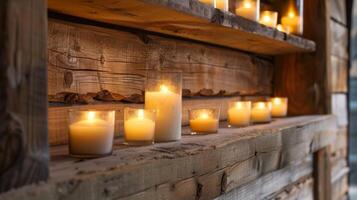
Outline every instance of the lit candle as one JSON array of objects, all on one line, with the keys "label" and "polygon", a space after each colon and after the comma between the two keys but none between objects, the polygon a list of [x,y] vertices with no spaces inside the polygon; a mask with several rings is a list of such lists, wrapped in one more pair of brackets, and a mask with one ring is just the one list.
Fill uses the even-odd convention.
[{"label": "lit candle", "polygon": [[288,99],[286,98],[282,98],[274,97],[276,98],[271,98],[270,103],[271,101],[271,113],[273,117],[283,117],[287,115],[288,101]]},{"label": "lit candle", "polygon": [[125,108],[124,115],[124,132],[125,142],[129,144],[139,145],[152,144],[154,139],[155,127],[155,115],[154,111],[145,110],[143,109],[139,109]]},{"label": "lit candle", "polygon": [[197,109],[195,110],[191,110],[190,113],[190,127],[193,133],[216,133],[218,129],[219,121],[219,110],[218,112],[212,109]]},{"label": "lit candle", "polygon": [[288,34],[290,33],[290,27],[289,26],[285,26],[285,27],[280,24],[277,25],[277,30],[282,31],[280,32],[284,32]]},{"label": "lit candle", "polygon": [[260,21],[259,21],[260,23],[265,25],[269,27],[275,28],[277,24],[277,20],[278,14],[277,12],[269,11],[262,11],[260,17]]},{"label": "lit candle", "polygon": [[237,3],[236,14],[243,17],[254,21],[258,21],[259,17],[259,1],[255,0],[239,0]]},{"label": "lit candle", "polygon": [[70,113],[70,118],[73,118],[69,127],[69,142],[70,154],[74,156],[93,157],[110,154],[112,150],[113,139],[114,135],[114,121],[115,111],[106,112],[102,111],[75,111]]},{"label": "lit candle", "polygon": [[214,0],[199,0],[200,2],[210,5],[214,6]]},{"label": "lit candle", "polygon": [[253,104],[251,114],[251,119],[253,123],[259,123],[270,122],[271,120],[271,113],[268,102],[258,102]]},{"label": "lit candle", "polygon": [[229,10],[228,7],[228,0],[214,0],[214,7],[218,9],[225,10],[223,11],[227,11]]},{"label": "lit candle", "polygon": [[290,8],[286,16],[282,17],[281,22],[284,29],[289,29],[289,32],[294,33],[300,34],[302,33],[302,29],[300,17],[295,13],[294,9]]},{"label": "lit candle", "polygon": [[181,134],[182,100],[181,94],[170,90],[170,88],[166,85],[161,85],[159,91],[145,91],[145,109],[156,110],[157,112],[156,118],[155,133],[155,141],[161,142],[166,141],[172,141],[181,139]]},{"label": "lit candle", "polygon": [[251,102],[249,101],[242,101],[240,102],[233,102],[229,103],[228,118],[229,124],[233,126],[247,126],[250,124],[251,110]]}]

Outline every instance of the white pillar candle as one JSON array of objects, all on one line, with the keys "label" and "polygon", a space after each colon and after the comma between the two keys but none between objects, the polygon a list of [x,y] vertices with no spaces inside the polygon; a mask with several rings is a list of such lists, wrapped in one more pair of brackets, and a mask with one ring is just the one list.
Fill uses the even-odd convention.
[{"label": "white pillar candle", "polygon": [[172,141],[181,139],[181,132],[182,102],[182,98],[180,94],[175,92],[171,91],[169,87],[165,85],[161,85],[159,91],[145,91],[145,109],[155,109],[157,112],[156,118],[155,133],[155,141],[161,142],[166,141]]},{"label": "white pillar candle", "polygon": [[204,133],[216,133],[218,129],[219,123],[219,111],[215,111],[214,109],[196,109],[198,110],[194,110],[190,111],[190,127],[193,133],[199,133],[197,134]]},{"label": "white pillar candle", "polygon": [[151,112],[147,110],[141,109],[139,109],[125,108],[124,125],[124,132],[125,142],[129,144],[152,144],[154,139],[155,127],[154,115],[155,115],[153,111]]},{"label": "white pillar candle", "polygon": [[96,116],[97,112],[93,111],[89,111],[84,114],[85,117],[78,121],[75,121],[69,125],[69,140],[70,154],[74,156],[96,156],[110,154],[112,150],[113,141],[114,133],[114,111],[108,112],[108,120],[104,120]]},{"label": "white pillar candle", "polygon": [[243,17],[254,21],[258,21],[259,19],[259,0],[239,0],[237,3],[236,14]]},{"label": "white pillar candle", "polygon": [[271,120],[271,113],[268,102],[256,102],[258,103],[254,103],[252,108],[251,115],[251,119],[253,123],[261,123],[270,122]]},{"label": "white pillar candle", "polygon": [[259,21],[260,23],[265,25],[266,26],[274,28],[277,26],[277,20],[278,14],[277,12],[269,11],[263,11],[262,13],[261,11],[260,17],[260,21]]},{"label": "white pillar candle", "polygon": [[285,117],[287,114],[288,103],[288,99],[287,98],[283,98],[275,97],[276,98],[271,98],[270,103],[271,101],[271,113],[273,117]]},{"label": "white pillar candle", "polygon": [[234,102],[230,103],[228,113],[228,120],[230,125],[235,126],[247,126],[250,124],[251,112],[251,102],[249,101],[244,101],[240,102]]}]

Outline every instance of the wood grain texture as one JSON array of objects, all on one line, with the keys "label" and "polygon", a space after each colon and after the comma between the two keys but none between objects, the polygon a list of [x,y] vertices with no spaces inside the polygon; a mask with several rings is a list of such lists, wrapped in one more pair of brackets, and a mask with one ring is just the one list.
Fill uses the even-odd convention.
[{"label": "wood grain texture", "polygon": [[341,127],[346,127],[344,126],[348,125],[348,110],[347,103],[348,103],[346,94],[333,94],[331,98],[332,98],[331,104],[332,110],[332,114],[336,115],[337,116],[338,124]]},{"label": "wood grain texture", "polygon": [[127,96],[135,93],[140,95],[144,89],[144,83],[147,70],[157,69],[176,70],[183,71],[183,88],[195,93],[205,88],[211,89],[216,93],[223,89],[228,93],[235,93],[243,95],[270,95],[272,91],[273,66],[271,61],[237,51],[218,47],[169,38],[151,35],[141,35],[123,31],[63,22],[50,19],[49,24],[48,49],[49,54],[48,65],[48,93],[52,95],[61,92],[74,92],[78,93],[97,92],[104,89]]},{"label": "wood grain texture", "polygon": [[48,0],[49,9],[56,12],[102,22],[146,30],[205,42],[243,50],[255,53],[271,55],[282,54],[294,52],[310,52],[315,50],[315,42],[295,36],[283,33],[275,29],[269,28],[252,21],[236,16],[231,13],[221,11],[198,1],[186,0],[133,0],[129,1],[121,0],[110,0],[96,1],[66,0],[62,1]]},{"label": "wood grain texture", "polygon": [[338,92],[347,93],[348,91],[348,60],[346,59],[340,58],[335,56],[331,56],[331,70],[330,74],[331,82],[331,92],[337,93]]},{"label": "wood grain texture", "polygon": [[47,10],[45,1],[41,0],[5,0],[0,2],[0,119],[1,123],[0,128],[0,192],[32,183],[44,180],[48,177],[48,164],[49,158],[47,138],[47,119],[46,64]]},{"label": "wood grain texture", "polygon": [[[167,199],[212,199],[224,194],[225,196],[233,194],[248,197],[264,197],[312,173],[312,153],[333,142],[336,134],[336,122],[333,116],[306,116],[292,118],[278,119],[269,124],[257,125],[245,128],[221,128],[217,134],[198,136],[184,136],[180,142],[163,143],[142,147],[129,147],[122,145],[120,140],[115,143],[113,155],[99,159],[85,160],[74,159],[67,156],[67,146],[52,148],[51,178],[47,184],[26,187],[19,190],[6,193],[2,196],[4,200],[25,198],[29,200],[42,198],[53,199],[59,197],[67,199]],[[299,154],[295,157],[283,157],[285,153],[301,144],[307,144],[304,149],[295,149],[295,155],[298,151],[309,152],[304,155]],[[254,178],[247,177],[253,172],[258,175]],[[240,178],[245,175],[244,181]]]},{"label": "wood grain texture", "polygon": [[330,0],[331,6],[331,18],[332,18],[342,24],[347,25],[347,18],[346,1],[344,0]]},{"label": "wood grain texture", "polygon": [[332,55],[339,57],[339,58],[348,59],[348,31],[347,27],[344,26],[332,20],[330,20],[331,42],[331,51]]},{"label": "wood grain texture", "polygon": [[313,174],[315,184],[314,185],[314,199],[319,200],[331,200],[331,192],[332,188],[331,181],[331,167],[329,159],[330,151],[330,147],[326,147],[316,152],[314,156],[314,176]]},{"label": "wood grain texture", "polygon": [[324,0],[318,0],[314,1],[304,1],[304,37],[314,40],[317,44],[315,53],[305,54],[295,54],[280,56],[276,57],[276,66],[274,74],[275,78],[274,85],[275,95],[280,96],[287,96],[289,99],[289,114],[294,115],[325,113],[328,113],[330,107],[329,94],[330,90],[328,82],[328,69],[330,65],[330,54],[331,56],[329,29],[330,20],[329,13],[329,4]]},{"label": "wood grain texture", "polygon": [[313,200],[313,184],[314,182],[312,177],[305,177],[295,182],[290,185],[286,187],[279,193],[269,198],[269,199],[282,200]]}]

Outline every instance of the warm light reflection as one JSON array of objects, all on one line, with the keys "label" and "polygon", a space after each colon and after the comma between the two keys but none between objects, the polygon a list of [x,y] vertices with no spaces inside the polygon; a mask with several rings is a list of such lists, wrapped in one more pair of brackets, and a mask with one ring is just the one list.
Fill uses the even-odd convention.
[{"label": "warm light reflection", "polygon": [[263,22],[267,22],[266,23],[271,21],[271,17],[267,15],[263,16]]},{"label": "warm light reflection", "polygon": [[209,117],[209,116],[207,112],[201,112],[199,116],[200,119],[208,119]]},{"label": "warm light reflection", "polygon": [[281,104],[281,99],[279,98],[274,98],[273,101],[273,103],[277,105]]},{"label": "warm light reflection", "polygon": [[243,107],[241,102],[236,102],[236,107],[237,109],[241,109]]},{"label": "warm light reflection", "polygon": [[295,16],[295,15],[294,11],[289,11],[288,15],[290,18],[294,18]]},{"label": "warm light reflection", "polygon": [[265,109],[265,107],[266,107],[264,102],[258,102],[257,107],[257,108],[261,109]]}]

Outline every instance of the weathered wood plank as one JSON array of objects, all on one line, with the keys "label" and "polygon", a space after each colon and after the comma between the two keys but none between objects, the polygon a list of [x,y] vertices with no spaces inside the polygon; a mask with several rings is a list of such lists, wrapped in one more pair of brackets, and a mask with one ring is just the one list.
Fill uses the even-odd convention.
[{"label": "weathered wood plank", "polygon": [[348,49],[347,51],[348,45],[348,28],[332,20],[330,20],[330,26],[331,36],[330,34],[331,40],[331,54],[340,58],[348,59]]},{"label": "weathered wood plank", "polygon": [[332,98],[331,106],[332,111],[332,115],[333,114],[337,116],[338,124],[339,126],[344,127],[348,125],[348,114],[347,99],[347,95],[345,94],[333,94],[331,98]]},{"label": "weathered wood plank", "polygon": [[278,194],[271,195],[268,199],[283,200],[313,200],[313,177],[309,177],[305,178],[305,177],[283,188]]},{"label": "weathered wood plank", "polygon": [[0,193],[9,189],[19,187],[23,185],[44,180],[48,177],[48,164],[49,158],[47,138],[47,107],[46,78],[46,48],[47,26],[47,13],[46,2],[42,0],[4,0],[0,2],[0,119],[1,123],[0,128]]},{"label": "weathered wood plank", "polygon": [[331,17],[335,20],[342,24],[347,25],[347,21],[346,17],[347,17],[346,5],[346,1],[344,0],[330,0],[331,4]]},{"label": "weathered wood plank", "polygon": [[314,175],[314,183],[315,181],[314,188],[314,199],[319,200],[331,200],[331,188],[332,190],[331,181],[331,168],[329,159],[330,151],[329,147],[325,147],[314,154],[314,171],[313,169]]},{"label": "weathered wood plank", "polygon": [[348,174],[346,174],[339,179],[334,182],[333,185],[331,193],[332,195],[331,199],[334,200],[339,200],[343,199],[343,198],[348,192],[349,187],[348,186]]},{"label": "weathered wood plank", "polygon": [[280,96],[287,96],[289,99],[289,108],[288,112],[290,115],[319,114],[329,113],[330,104],[329,99],[330,99],[329,95],[330,89],[328,83],[328,68],[330,64],[331,49],[330,48],[330,26],[329,5],[327,1],[323,0],[317,0],[313,1],[304,1],[304,37],[314,40],[317,44],[316,53],[304,54],[295,54],[280,56],[276,57],[276,66],[274,74],[275,78],[274,85],[275,95]]},{"label": "weathered wood plank", "polygon": [[[241,128],[221,128],[217,134],[198,136],[183,136],[181,142],[161,143],[150,146],[132,148],[122,145],[120,140],[115,143],[113,156],[90,160],[83,160],[67,157],[67,146],[63,146],[52,148],[51,178],[47,184],[37,186],[35,191],[31,185],[18,191],[8,192],[3,195],[4,200],[10,199],[21,199],[27,194],[26,198],[30,200],[45,197],[52,199],[59,197],[69,199],[83,198],[88,199],[142,199],[146,197],[154,199],[177,199],[181,197],[187,199],[210,199],[220,196],[223,190],[227,195],[234,194],[252,197],[266,196],[312,173],[312,163],[311,154],[304,157],[293,157],[285,162],[279,161],[283,154],[301,143],[312,144],[304,146],[308,152],[313,152],[333,142],[336,134],[336,119],[331,116],[307,116],[291,118],[278,119],[269,124],[264,124]],[[248,176],[253,172],[258,175],[254,178]],[[256,191],[247,190],[254,187]],[[299,150],[306,152],[305,148]],[[32,195],[27,195],[30,191]]]},{"label": "weathered wood plank", "polygon": [[335,56],[331,56],[331,68],[330,75],[329,75],[331,79],[331,92],[342,92],[347,93],[348,89],[348,60],[346,59],[340,58]]},{"label": "weathered wood plank", "polygon": [[272,55],[296,52],[310,52],[315,50],[315,43],[311,41],[292,35],[288,35],[275,29],[269,28],[257,23],[232,14],[228,12],[224,12],[202,3],[198,1],[184,0],[177,1],[173,0],[133,0],[129,1],[119,0],[88,1],[74,0],[66,0],[62,1],[50,0],[48,2],[50,10],[61,13],[102,22],[146,30],[195,40],[243,50],[256,53]]}]

